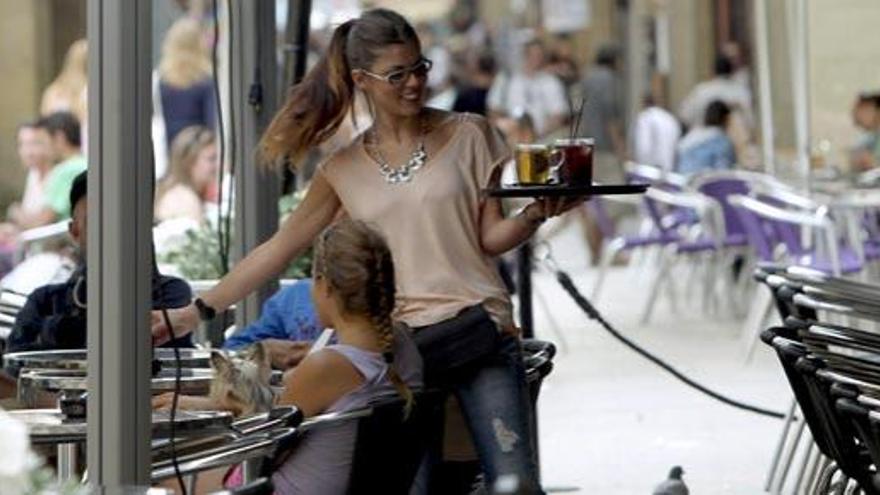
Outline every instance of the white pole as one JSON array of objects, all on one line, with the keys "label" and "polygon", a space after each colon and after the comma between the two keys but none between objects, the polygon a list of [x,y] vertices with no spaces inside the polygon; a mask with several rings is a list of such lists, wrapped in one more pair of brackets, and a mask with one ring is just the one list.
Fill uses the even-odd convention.
[{"label": "white pole", "polygon": [[804,188],[809,192],[811,175],[809,154],[810,132],[810,115],[808,55],[807,34],[807,8],[805,0],[788,0],[788,27],[790,36],[793,92],[796,140],[796,170]]},{"label": "white pole", "polygon": [[771,175],[776,175],[774,149],[775,139],[773,125],[773,116],[768,36],[767,7],[766,0],[755,0],[754,6],[755,22],[755,29],[758,67],[757,68],[758,88],[762,149],[762,158],[765,172]]}]

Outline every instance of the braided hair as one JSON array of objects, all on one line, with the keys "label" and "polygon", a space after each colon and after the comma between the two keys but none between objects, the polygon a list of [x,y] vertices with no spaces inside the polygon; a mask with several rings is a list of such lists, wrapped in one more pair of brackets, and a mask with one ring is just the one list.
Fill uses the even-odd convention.
[{"label": "braided hair", "polygon": [[394,268],[391,253],[382,235],[362,221],[344,220],[326,229],[317,239],[314,255],[314,272],[316,276],[324,277],[329,286],[338,294],[342,308],[346,313],[368,316],[376,332],[383,356],[388,366],[389,379],[405,402],[405,413],[409,414],[413,401],[413,393],[401,378],[394,365],[394,327],[392,318],[395,302],[395,283]]}]

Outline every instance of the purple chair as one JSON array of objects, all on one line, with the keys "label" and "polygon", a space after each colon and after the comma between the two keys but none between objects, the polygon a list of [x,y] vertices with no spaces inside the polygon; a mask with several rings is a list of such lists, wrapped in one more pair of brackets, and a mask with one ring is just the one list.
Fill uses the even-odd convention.
[{"label": "purple chair", "polygon": [[[656,188],[650,188],[644,197],[645,205],[656,230],[665,238],[675,240],[666,244],[654,279],[650,287],[646,304],[642,312],[641,323],[648,323],[662,287],[666,283],[674,302],[674,288],[672,284],[671,270],[680,258],[708,258],[708,264],[704,273],[702,294],[705,308],[711,302],[715,302],[718,265],[718,256],[723,246],[724,219],[721,209],[716,201],[700,193],[682,191],[674,192]],[[695,222],[687,224],[677,223],[678,211],[686,211]]]},{"label": "purple chair", "polygon": [[645,234],[621,235],[617,233],[613,222],[607,210],[605,203],[606,199],[599,197],[594,197],[591,201],[587,202],[586,206],[592,214],[603,237],[602,253],[599,265],[599,273],[592,292],[592,300],[597,303],[609,268],[616,256],[622,252],[631,252],[636,249],[667,245],[678,240],[678,236],[667,232],[663,232],[653,229]]},{"label": "purple chair", "polygon": [[[826,274],[838,276],[862,271],[864,265],[855,251],[840,243],[836,227],[824,208],[820,208],[812,212],[786,209],[782,203],[771,204],[745,195],[734,195],[729,198],[744,227],[754,253],[760,262],[777,262],[783,260],[793,266],[811,268]],[[746,360],[751,360],[760,332],[765,328],[764,321],[771,312],[773,301],[770,292],[761,290],[756,292],[747,316],[744,320],[741,333],[747,349]],[[817,249],[808,249],[803,245],[801,236],[804,228],[810,228],[816,233]]]},{"label": "purple chair", "polygon": [[[729,198],[729,202],[734,206],[745,229],[750,243],[760,261],[778,261],[780,247],[784,248],[784,254],[790,264],[812,268],[831,275],[851,274],[861,271],[864,265],[852,249],[840,243],[836,227],[824,208],[812,213],[788,210],[748,196],[734,195]],[[816,230],[819,245],[815,248],[806,248],[801,241],[802,231],[805,227]]]}]

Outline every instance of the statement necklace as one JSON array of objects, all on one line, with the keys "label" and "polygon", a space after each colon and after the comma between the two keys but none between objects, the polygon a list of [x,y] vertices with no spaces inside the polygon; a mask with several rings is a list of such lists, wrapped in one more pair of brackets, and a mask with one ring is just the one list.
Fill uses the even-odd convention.
[{"label": "statement necklace", "polygon": [[420,129],[419,142],[412,152],[408,161],[397,169],[390,166],[380,150],[377,133],[375,128],[368,134],[370,138],[367,146],[372,149],[374,159],[379,163],[379,171],[388,184],[398,184],[410,182],[416,172],[422,168],[427,160],[427,154],[425,150],[424,139],[427,130],[424,118],[420,117]]}]

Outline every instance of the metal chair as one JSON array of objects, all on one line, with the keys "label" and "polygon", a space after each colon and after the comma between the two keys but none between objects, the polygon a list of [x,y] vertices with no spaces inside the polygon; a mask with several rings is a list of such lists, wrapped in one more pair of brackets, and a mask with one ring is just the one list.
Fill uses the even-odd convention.
[{"label": "metal chair", "polygon": [[[830,485],[834,471],[838,469],[845,475],[838,483],[838,493],[860,491],[867,494],[880,493],[876,466],[880,456],[880,412],[872,409],[880,407],[880,351],[880,335],[865,329],[833,324],[824,320],[832,314],[855,316],[868,321],[880,321],[880,286],[829,276],[818,271],[795,267],[763,266],[761,277],[773,291],[781,315],[785,320],[786,327],[769,329],[762,334],[762,339],[776,350],[817,448],[828,460],[820,462],[807,454],[800,472],[809,474],[822,471],[810,493],[820,493]],[[775,487],[782,487],[777,475]],[[791,458],[786,456],[785,463],[790,463]]]},{"label": "metal chair", "polygon": [[[642,313],[641,322],[645,324],[649,320],[664,283],[675,307],[675,288],[671,278],[671,271],[679,258],[690,258],[695,261],[701,258],[705,261],[702,289],[704,308],[708,309],[717,302],[716,284],[718,265],[718,256],[723,246],[724,219],[720,206],[712,199],[697,192],[672,191],[650,188],[644,198],[649,215],[657,230],[665,237],[674,238],[675,242],[668,244],[664,249]],[[680,211],[685,211],[696,220],[692,224],[684,225],[678,221]],[[696,273],[697,263],[692,265],[692,276]],[[671,211],[673,216],[671,220],[667,213]],[[699,285],[688,283],[689,288]]]},{"label": "metal chair", "polygon": [[653,227],[649,219],[645,218],[648,223],[648,228],[642,228],[640,233],[636,234],[622,235],[617,232],[604,204],[605,199],[596,196],[584,206],[592,212],[603,238],[602,255],[599,264],[599,272],[593,288],[591,300],[597,303],[608,271],[612,263],[620,253],[631,252],[642,249],[664,246],[677,240],[677,236],[658,231]]}]

